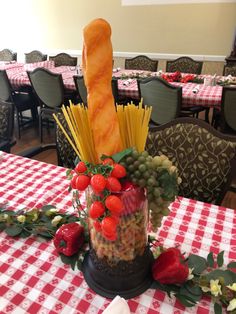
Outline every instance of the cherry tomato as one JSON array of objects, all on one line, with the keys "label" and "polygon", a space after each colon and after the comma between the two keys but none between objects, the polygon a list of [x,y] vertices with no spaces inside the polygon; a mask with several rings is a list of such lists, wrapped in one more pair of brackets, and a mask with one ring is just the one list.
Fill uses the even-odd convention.
[{"label": "cherry tomato", "polygon": [[118,197],[114,195],[110,195],[106,198],[105,202],[105,206],[113,213],[117,215],[118,215],[122,212],[123,206],[122,202],[119,197]]},{"label": "cherry tomato", "polygon": [[113,177],[109,177],[107,178],[106,187],[107,189],[112,192],[117,192],[121,190],[121,184],[117,178]]},{"label": "cherry tomato", "polygon": [[76,165],[75,170],[77,173],[83,173],[87,171],[87,167],[84,162],[80,162]]},{"label": "cherry tomato", "polygon": [[96,174],[92,176],[91,181],[91,185],[94,191],[95,192],[99,193],[103,191],[105,189],[106,185],[106,179],[103,175],[99,174]]},{"label": "cherry tomato", "polygon": [[80,174],[82,175],[78,175],[77,177],[76,184],[76,190],[77,188],[80,192],[81,191],[85,190],[88,186],[90,182],[90,177],[86,175]]},{"label": "cherry tomato", "polygon": [[107,234],[106,232],[102,232],[103,236],[108,240],[111,241],[115,241],[117,238],[117,233],[115,232],[112,234]]},{"label": "cherry tomato", "polygon": [[94,201],[96,202],[93,202],[89,210],[89,215],[92,219],[96,219],[103,215],[105,211],[105,208],[102,202],[98,201]]},{"label": "cherry tomato", "polygon": [[97,232],[101,232],[102,229],[100,221],[96,220],[93,222],[93,225],[95,229]]},{"label": "cherry tomato", "polygon": [[122,178],[126,176],[126,171],[125,167],[119,164],[114,164],[114,167],[111,173],[111,176],[114,177],[118,178]]},{"label": "cherry tomato", "polygon": [[115,219],[112,217],[108,216],[104,218],[101,223],[102,231],[104,233],[111,236],[115,234],[116,233],[117,223]]}]

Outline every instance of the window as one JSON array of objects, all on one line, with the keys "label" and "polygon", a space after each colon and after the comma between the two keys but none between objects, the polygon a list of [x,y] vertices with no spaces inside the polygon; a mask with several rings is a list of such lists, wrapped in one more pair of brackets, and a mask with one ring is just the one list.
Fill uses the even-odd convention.
[{"label": "window", "polygon": [[126,6],[139,5],[156,5],[175,4],[183,4],[200,3],[224,3],[235,2],[236,4],[236,0],[122,0],[122,5]]}]

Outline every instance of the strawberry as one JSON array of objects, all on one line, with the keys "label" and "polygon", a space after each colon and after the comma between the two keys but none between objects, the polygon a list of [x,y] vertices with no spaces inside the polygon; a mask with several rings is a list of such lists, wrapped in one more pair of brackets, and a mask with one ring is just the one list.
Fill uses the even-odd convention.
[{"label": "strawberry", "polygon": [[80,192],[81,191],[85,190],[88,186],[90,182],[90,177],[86,175],[80,174],[82,175],[78,175],[76,181],[76,190],[77,188]]},{"label": "strawberry", "polygon": [[114,163],[114,167],[111,173],[111,176],[114,177],[118,178],[122,178],[126,176],[126,169],[121,165],[116,163],[115,165]]},{"label": "strawberry", "polygon": [[118,179],[114,177],[109,177],[107,178],[106,187],[107,189],[112,192],[119,192],[121,189],[121,185]]},{"label": "strawberry", "polygon": [[106,185],[106,179],[103,175],[99,174],[94,174],[96,175],[93,175],[91,179],[91,183],[90,183],[94,191],[94,192],[99,193],[103,191],[105,189]]},{"label": "strawberry", "polygon": [[87,168],[84,162],[80,162],[76,165],[75,170],[77,173],[83,173],[87,171]]},{"label": "strawberry", "polygon": [[105,208],[102,202],[98,201],[94,201],[96,202],[93,202],[89,210],[89,215],[92,219],[96,219],[103,215],[105,211]]},{"label": "strawberry", "polygon": [[105,205],[110,211],[116,215],[119,215],[121,213],[123,206],[122,202],[119,197],[118,197],[114,195],[110,195],[106,198],[105,203]]},{"label": "strawberry", "polygon": [[73,176],[73,178],[71,180],[70,185],[71,183],[71,188],[76,189],[76,181],[78,177],[78,175],[77,175]]}]

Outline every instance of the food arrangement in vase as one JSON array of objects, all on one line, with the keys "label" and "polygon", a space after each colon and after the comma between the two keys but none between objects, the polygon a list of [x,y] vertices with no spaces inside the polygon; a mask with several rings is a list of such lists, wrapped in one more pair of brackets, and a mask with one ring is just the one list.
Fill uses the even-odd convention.
[{"label": "food arrangement in vase", "polygon": [[168,215],[168,205],[174,200],[178,190],[178,177],[177,170],[166,156],[160,156],[152,157],[144,150],[148,131],[151,108],[129,104],[127,106],[115,105],[111,87],[112,73],[112,59],[111,30],[110,26],[104,19],[98,19],[91,22],[84,30],[84,43],[82,61],[84,79],[87,89],[88,109],[81,105],[72,105],[63,109],[64,116],[71,132],[71,137],[66,133],[57,117],[55,118],[76,152],[80,160],[75,169],[69,173],[71,181],[71,187],[76,193],[85,191],[87,207],[87,217],[85,229],[88,235],[90,243],[90,249],[83,262],[83,271],[86,281],[96,292],[105,296],[112,297],[118,294],[127,298],[135,296],[146,290],[152,283],[151,267],[153,257],[148,240],[148,230],[155,230],[160,226],[162,217]]}]

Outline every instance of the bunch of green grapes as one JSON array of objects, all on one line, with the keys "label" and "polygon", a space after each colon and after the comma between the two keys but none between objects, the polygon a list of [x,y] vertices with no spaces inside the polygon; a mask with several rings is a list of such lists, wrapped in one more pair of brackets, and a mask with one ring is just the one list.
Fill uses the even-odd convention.
[{"label": "bunch of green grapes", "polygon": [[168,206],[175,198],[178,193],[178,185],[180,182],[180,178],[178,178],[177,168],[172,163],[165,155],[151,157],[146,150],[140,153],[134,148],[131,153],[123,158],[121,164],[126,168],[128,180],[129,179],[135,184],[146,189],[147,193],[148,203],[150,215],[150,222],[154,231],[160,226],[163,216],[167,216],[169,212]]}]

